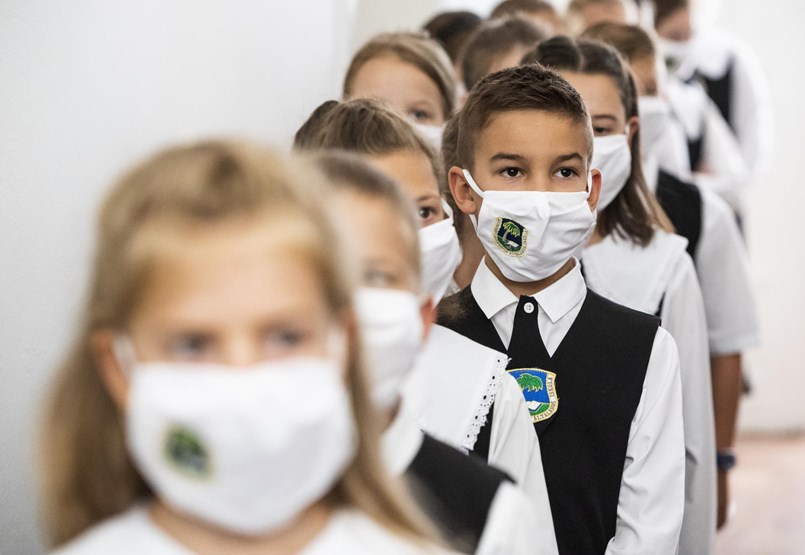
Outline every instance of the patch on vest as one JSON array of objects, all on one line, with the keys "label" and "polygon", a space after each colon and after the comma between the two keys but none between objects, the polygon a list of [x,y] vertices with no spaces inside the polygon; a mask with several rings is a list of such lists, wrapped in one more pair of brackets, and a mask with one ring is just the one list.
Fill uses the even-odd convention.
[{"label": "patch on vest", "polygon": [[495,244],[507,255],[519,257],[524,254],[527,246],[527,238],[528,230],[514,220],[501,217],[497,219],[494,231]]},{"label": "patch on vest", "polygon": [[548,419],[557,412],[559,401],[556,388],[556,377],[555,373],[536,368],[523,368],[507,370],[515,378],[523,393],[533,424]]},{"label": "patch on vest", "polygon": [[170,429],[166,435],[164,450],[165,457],[172,466],[186,476],[197,479],[205,479],[211,475],[211,460],[201,440],[196,434],[185,428],[175,427]]}]

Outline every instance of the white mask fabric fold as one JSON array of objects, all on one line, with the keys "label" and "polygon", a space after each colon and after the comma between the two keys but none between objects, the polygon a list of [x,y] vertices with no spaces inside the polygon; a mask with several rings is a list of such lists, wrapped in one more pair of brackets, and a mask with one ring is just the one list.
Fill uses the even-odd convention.
[{"label": "white mask fabric fold", "polygon": [[430,125],[431,124],[413,123],[414,127],[438,153],[441,149],[444,126]]},{"label": "white mask fabric fold", "polygon": [[579,192],[507,191],[481,191],[468,170],[464,169],[463,174],[469,185],[483,200],[478,216],[469,216],[486,251],[506,278],[516,282],[526,282],[542,280],[554,274],[585,245],[593,230],[596,217],[587,202],[591,186],[591,177],[588,173],[587,191]]},{"label": "white mask fabric fold", "polygon": [[656,153],[668,136],[668,129],[671,122],[671,111],[669,103],[657,96],[641,96],[638,100],[638,108],[640,123],[640,140],[641,152],[644,156],[651,153]]},{"label": "white mask fabric fold", "polygon": [[599,214],[615,200],[622,190],[631,174],[632,157],[626,134],[619,134],[602,137],[595,137],[592,161],[592,167],[600,170],[602,179],[601,190],[596,210]]},{"label": "white mask fabric fold", "polygon": [[448,216],[446,219],[419,229],[422,291],[430,296],[434,306],[438,304],[444,295],[462,258],[462,252],[453,222],[452,211],[446,203],[442,201],[444,209]]},{"label": "white mask fabric fold", "polygon": [[370,389],[372,400],[379,409],[386,410],[391,409],[399,399],[401,389],[413,366],[422,343],[423,325],[421,314],[421,302],[415,294],[403,290],[361,287],[355,292],[355,307],[365,355],[367,372],[371,383]]},{"label": "white mask fabric fold", "polygon": [[243,368],[191,363],[162,363],[134,364],[130,372],[130,392],[126,415],[127,421],[126,440],[136,465],[157,496],[172,508],[237,534],[246,535],[266,534],[284,526],[331,490],[355,455],[357,442],[350,398],[344,383],[342,362],[329,358],[288,358]]}]

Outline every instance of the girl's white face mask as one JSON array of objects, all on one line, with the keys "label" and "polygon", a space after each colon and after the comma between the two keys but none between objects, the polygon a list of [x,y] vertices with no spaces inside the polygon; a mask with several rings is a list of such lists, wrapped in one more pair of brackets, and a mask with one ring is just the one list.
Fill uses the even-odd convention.
[{"label": "girl's white face mask", "polygon": [[462,253],[454,225],[452,211],[447,203],[442,201],[443,206],[448,217],[441,221],[419,229],[419,236],[421,260],[421,269],[422,291],[430,296],[435,307],[440,302],[452,279],[455,271],[462,259]]},{"label": "girl's white face mask", "polygon": [[594,137],[594,147],[592,161],[592,166],[600,170],[602,177],[601,190],[596,210],[600,213],[615,200],[622,190],[631,174],[631,168],[632,158],[626,134]]},{"label": "girl's white face mask", "polygon": [[657,96],[641,96],[638,100],[638,109],[640,121],[640,139],[641,153],[645,160],[647,155],[657,154],[666,140],[671,120],[671,110],[668,102]]},{"label": "girl's white face mask", "polygon": [[469,216],[486,251],[506,278],[516,282],[530,282],[544,279],[556,273],[569,259],[577,254],[587,242],[593,230],[596,217],[587,202],[591,187],[591,175],[588,174],[587,192],[495,191],[481,191],[468,170],[464,169],[463,174],[469,185],[483,200],[478,216]]},{"label": "girl's white face mask", "polygon": [[138,469],[159,498],[174,509],[237,534],[254,535],[268,533],[286,525],[332,489],[354,457],[357,442],[350,398],[343,381],[343,362],[334,358],[287,358],[243,368],[191,363],[133,363],[130,367],[130,391],[126,415],[128,447]]},{"label": "girl's white face mask", "polygon": [[361,287],[355,293],[355,305],[366,361],[367,373],[371,381],[372,398],[376,406],[384,411],[392,408],[399,398],[402,385],[410,372],[422,343],[423,327],[421,312],[421,302],[415,294],[401,290]]},{"label": "girl's white face mask", "polygon": [[413,125],[416,130],[420,133],[435,150],[438,154],[441,149],[444,126],[416,123],[414,121]]}]

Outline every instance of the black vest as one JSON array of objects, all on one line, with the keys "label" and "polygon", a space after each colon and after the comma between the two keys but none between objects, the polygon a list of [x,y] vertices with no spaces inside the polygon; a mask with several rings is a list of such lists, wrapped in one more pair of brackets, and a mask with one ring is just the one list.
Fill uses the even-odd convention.
[{"label": "black vest", "polygon": [[[541,368],[556,373],[556,390],[559,400],[558,412],[549,419],[534,425],[539,433],[543,464],[559,549],[562,554],[603,554],[609,541],[615,534],[618,500],[631,423],[640,400],[645,376],[659,322],[657,318],[618,305],[588,290],[586,298],[577,318],[553,356],[549,356],[539,336],[534,339],[541,354],[532,361],[515,361],[511,369],[527,366]],[[449,311],[450,317],[439,323],[482,344],[506,352],[491,321],[487,319],[467,287],[449,301],[458,305]]]},{"label": "black vest", "polygon": [[698,72],[694,75],[694,79],[698,79],[701,82],[710,98],[718,108],[723,118],[734,132],[734,123],[732,115],[732,97],[733,77],[735,61],[733,59],[728,62],[726,71],[721,77],[713,78],[709,78]]},{"label": "black vest", "polygon": [[446,541],[459,550],[474,552],[483,533],[491,505],[501,484],[511,480],[505,473],[489,466],[475,456],[468,456],[449,446],[425,434],[419,451],[404,475],[409,481],[415,499],[420,507],[443,534]]},{"label": "black vest", "polygon": [[676,233],[688,239],[687,253],[695,260],[695,255],[701,233],[702,223],[702,199],[701,192],[697,186],[680,180],[670,174],[660,170],[657,185],[656,198],[676,229]]}]

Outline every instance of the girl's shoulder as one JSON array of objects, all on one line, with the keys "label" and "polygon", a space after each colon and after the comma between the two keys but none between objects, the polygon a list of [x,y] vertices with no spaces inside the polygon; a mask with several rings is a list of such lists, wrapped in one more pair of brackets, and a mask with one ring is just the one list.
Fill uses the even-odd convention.
[{"label": "girl's shoulder", "polygon": [[389,530],[361,511],[350,509],[341,509],[334,514],[329,524],[316,540],[305,549],[302,555],[326,555],[343,553],[353,555],[373,555],[379,553],[394,555],[418,555],[422,554],[433,555],[446,555],[452,552],[437,547],[424,541],[420,542],[400,536]]},{"label": "girl's shoulder", "polygon": [[50,555],[99,555],[113,553],[120,555],[140,555],[146,553],[156,555],[192,555],[192,553],[163,533],[150,521],[147,505],[138,505],[118,515],[110,518],[94,526],[55,551]]}]

